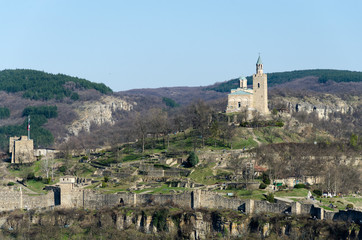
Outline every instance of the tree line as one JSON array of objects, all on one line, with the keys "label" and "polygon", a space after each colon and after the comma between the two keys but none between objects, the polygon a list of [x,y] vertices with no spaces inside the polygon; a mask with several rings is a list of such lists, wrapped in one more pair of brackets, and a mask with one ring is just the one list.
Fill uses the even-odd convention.
[{"label": "tree line", "polygon": [[54,138],[52,133],[48,130],[42,126],[47,123],[49,118],[54,118],[58,115],[56,106],[31,106],[27,107],[23,110],[23,116],[26,116],[26,117],[21,125],[8,125],[0,127],[0,149],[4,150],[8,149],[9,137],[16,136],[20,136],[27,135],[28,124],[28,120],[27,115],[31,117],[30,125],[31,133],[31,137],[34,141],[34,147],[45,147],[49,146],[54,143]]},{"label": "tree line", "polygon": [[[342,82],[362,82],[362,72],[342,70],[317,69],[316,69],[312,70],[302,70],[282,72],[272,73],[268,73],[268,84],[270,87],[292,81],[292,80],[309,76],[314,76],[319,78],[319,83],[326,83],[327,81]],[[232,79],[228,81],[217,84],[207,88],[207,90],[213,90],[219,92],[230,92],[230,90],[239,86],[239,78],[235,79]],[[247,79],[250,85],[252,81],[252,76],[248,76]]]},{"label": "tree line", "polygon": [[298,179],[302,179],[306,177],[313,177],[317,183],[319,178],[322,182],[316,186],[325,191],[337,193],[344,193],[355,192],[359,190],[362,183],[362,179],[359,170],[356,166],[358,159],[361,153],[360,149],[356,148],[353,144],[344,142],[334,143],[317,142],[315,143],[283,143],[266,145],[255,149],[256,155],[258,160],[258,164],[262,164],[267,166],[269,175],[272,179],[281,179],[291,177]]},{"label": "tree line", "polygon": [[62,74],[52,74],[34,70],[20,69],[14,70],[6,70],[0,71],[0,90],[2,90],[10,93],[23,92],[23,97],[35,100],[47,100],[54,99],[60,100],[66,97],[77,100],[79,97],[75,90],[90,89],[94,89],[104,94],[110,93],[113,91],[103,83],[94,83],[87,80]]}]

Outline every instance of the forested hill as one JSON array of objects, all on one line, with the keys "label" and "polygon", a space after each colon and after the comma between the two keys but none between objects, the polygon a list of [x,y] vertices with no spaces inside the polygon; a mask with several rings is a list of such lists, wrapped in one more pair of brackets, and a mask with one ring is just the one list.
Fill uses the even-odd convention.
[{"label": "forested hill", "polygon": [[0,71],[0,90],[13,93],[18,92],[23,92],[23,97],[35,100],[49,100],[54,98],[59,100],[65,97],[69,97],[76,101],[79,97],[76,90],[89,89],[94,89],[102,93],[109,93],[113,91],[103,83],[94,83],[87,80],[62,74],[52,74],[41,71],[22,69],[17,69],[15,70],[6,70]]},{"label": "forested hill", "polygon": [[[268,73],[268,86],[271,87],[288,82],[300,78],[311,76],[318,77],[320,83],[326,83],[327,81],[342,82],[362,82],[362,72],[351,71],[343,70],[316,69],[314,70],[299,70],[286,72]],[[207,90],[213,90],[219,92],[230,92],[231,89],[238,87],[239,79],[232,79],[225,82],[215,84],[207,88]],[[252,80],[252,75],[247,77],[249,84],[250,84]]]}]

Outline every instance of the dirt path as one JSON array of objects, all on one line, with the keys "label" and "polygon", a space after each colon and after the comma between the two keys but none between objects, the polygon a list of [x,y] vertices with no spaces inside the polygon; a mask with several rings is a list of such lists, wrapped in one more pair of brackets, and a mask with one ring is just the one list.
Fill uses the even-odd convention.
[{"label": "dirt path", "polygon": [[251,129],[252,134],[253,138],[254,141],[257,142],[257,143],[259,147],[262,143],[258,140],[256,135],[255,135],[253,130]]}]

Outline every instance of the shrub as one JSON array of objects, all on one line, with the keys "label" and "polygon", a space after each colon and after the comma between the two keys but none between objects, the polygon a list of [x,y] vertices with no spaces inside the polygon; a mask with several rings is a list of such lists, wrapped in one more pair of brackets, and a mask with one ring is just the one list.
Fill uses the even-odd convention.
[{"label": "shrub", "polygon": [[191,152],[188,157],[187,160],[187,167],[193,167],[197,165],[199,161],[198,157],[195,152]]},{"label": "shrub", "polygon": [[354,208],[353,204],[347,204],[346,209],[353,209]]},{"label": "shrub", "polygon": [[27,175],[26,179],[29,180],[31,180],[35,179],[35,176],[33,172],[29,172]]},{"label": "shrub", "polygon": [[268,174],[267,174],[263,172],[262,177],[263,184],[264,182],[267,186],[268,185],[272,182],[271,181]]},{"label": "shrub", "polygon": [[156,227],[158,231],[166,231],[168,230],[167,223],[167,218],[169,214],[169,213],[168,209],[162,209],[158,211],[156,211],[153,215],[152,220],[153,226],[155,226]]},{"label": "shrub", "polygon": [[264,189],[268,186],[264,183],[261,183],[259,186],[259,189]]},{"label": "shrub", "polygon": [[66,166],[62,165],[64,166],[59,167],[59,172],[64,173],[65,173],[67,169]]},{"label": "shrub", "polygon": [[108,182],[109,181],[109,177],[108,176],[104,176],[104,182]]},{"label": "shrub", "polygon": [[358,144],[358,135],[354,134],[353,133],[350,137],[350,144],[352,147],[356,147]]},{"label": "shrub", "polygon": [[180,105],[177,103],[172,99],[165,97],[163,97],[162,100],[163,103],[165,103],[165,105],[171,108],[179,107]]},{"label": "shrub", "polygon": [[4,107],[0,107],[0,119],[5,119],[10,117],[10,110],[8,108]]},{"label": "shrub", "polygon": [[293,187],[297,189],[303,188],[307,188],[308,187],[304,184],[297,184]]},{"label": "shrub", "polygon": [[79,99],[79,97],[78,93],[74,92],[75,93],[72,93],[70,97],[71,99],[71,100],[75,101]]},{"label": "shrub", "polygon": [[16,184],[13,182],[9,182],[8,181],[7,186],[12,186]]},{"label": "shrub", "polygon": [[284,125],[284,123],[280,121],[279,121],[275,123],[275,126],[279,127],[283,127]]},{"label": "shrub", "polygon": [[44,184],[50,184],[51,180],[51,178],[49,177],[47,178],[43,178],[42,181]]},{"label": "shrub", "polygon": [[318,189],[314,189],[316,190],[313,190],[313,193],[318,196],[322,196],[322,191]]},{"label": "shrub", "polygon": [[275,202],[274,195],[273,193],[269,193],[269,194],[265,196],[266,200],[271,203],[274,203]]}]

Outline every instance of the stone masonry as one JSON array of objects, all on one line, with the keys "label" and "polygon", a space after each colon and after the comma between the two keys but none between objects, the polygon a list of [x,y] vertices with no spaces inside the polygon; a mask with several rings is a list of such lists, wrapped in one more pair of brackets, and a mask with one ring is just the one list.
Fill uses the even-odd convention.
[{"label": "stone masonry", "polygon": [[256,64],[256,74],[253,75],[253,89],[247,88],[247,79],[244,77],[240,78],[240,87],[236,89],[232,89],[230,94],[228,96],[228,103],[226,111],[228,113],[232,113],[241,112],[245,110],[249,113],[255,111],[263,115],[269,114],[268,105],[267,80],[267,75],[263,71],[263,65],[260,56],[259,57]]},{"label": "stone masonry", "polygon": [[34,144],[32,139],[28,139],[28,137],[27,136],[15,137],[17,136],[13,137],[10,137],[9,142],[9,152],[11,155],[11,163],[15,163],[17,164],[34,162],[35,161],[34,152]]}]

